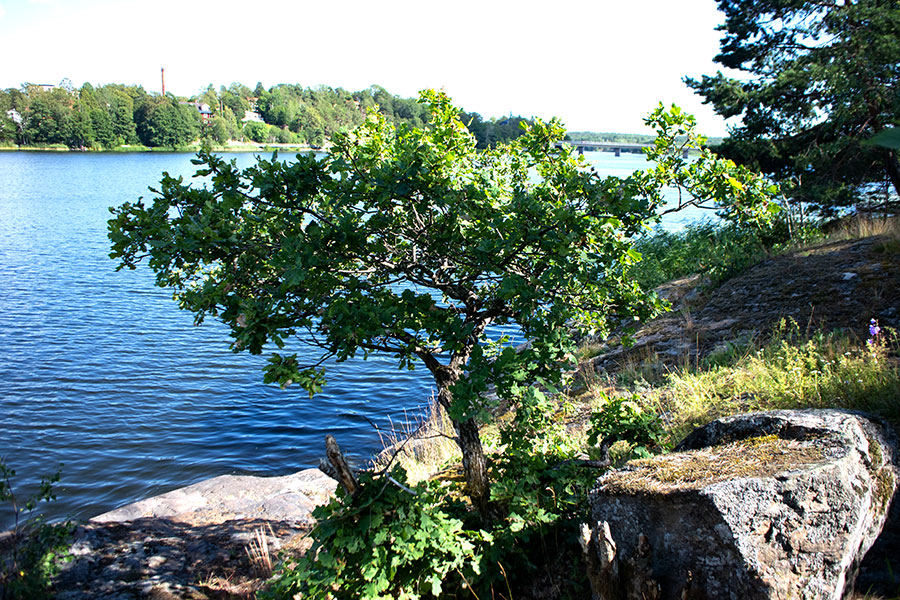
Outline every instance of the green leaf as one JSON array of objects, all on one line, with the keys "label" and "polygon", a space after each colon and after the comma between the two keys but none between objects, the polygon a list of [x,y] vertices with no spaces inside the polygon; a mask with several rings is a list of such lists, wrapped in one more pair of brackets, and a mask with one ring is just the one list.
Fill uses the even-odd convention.
[{"label": "green leaf", "polygon": [[894,149],[900,149],[900,128],[896,127],[892,127],[883,130],[867,140],[862,141],[864,145],[874,145]]}]

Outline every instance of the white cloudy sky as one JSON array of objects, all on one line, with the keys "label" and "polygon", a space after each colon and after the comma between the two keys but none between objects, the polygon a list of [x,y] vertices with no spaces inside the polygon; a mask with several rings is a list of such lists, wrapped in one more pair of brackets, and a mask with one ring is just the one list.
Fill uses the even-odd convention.
[{"label": "white cloudy sky", "polygon": [[207,0],[0,0],[0,88],[18,87],[24,82],[57,83],[67,76],[79,87],[83,82],[141,84],[149,91],[160,90],[160,68],[165,66],[167,90],[188,97],[212,82],[216,87],[238,81],[252,87],[260,80],[266,87],[279,83],[333,86],[356,91],[377,83],[396,95],[412,96],[425,87],[444,88],[459,106],[489,117],[510,114],[561,118],[570,130],[644,132],[642,118],[660,101],[679,104],[698,116],[701,130],[712,136],[724,133],[726,125],[681,82],[682,76],[715,73],[719,34],[715,29],[722,19],[713,0],[457,0],[442,2],[431,0]]}]

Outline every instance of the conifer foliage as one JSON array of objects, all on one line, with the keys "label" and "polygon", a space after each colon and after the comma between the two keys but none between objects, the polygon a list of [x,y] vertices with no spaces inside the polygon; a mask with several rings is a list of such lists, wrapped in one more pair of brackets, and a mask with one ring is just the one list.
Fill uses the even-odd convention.
[{"label": "conifer foliage", "polygon": [[883,201],[900,192],[900,168],[896,149],[870,143],[870,139],[898,124],[900,111],[900,5],[894,0],[757,0],[718,0],[719,8],[725,15],[720,53],[715,59],[722,66],[743,72],[737,79],[721,73],[687,81],[721,116],[742,118],[719,149],[722,154],[779,180],[783,190],[795,199],[810,203],[828,212],[867,200]]}]

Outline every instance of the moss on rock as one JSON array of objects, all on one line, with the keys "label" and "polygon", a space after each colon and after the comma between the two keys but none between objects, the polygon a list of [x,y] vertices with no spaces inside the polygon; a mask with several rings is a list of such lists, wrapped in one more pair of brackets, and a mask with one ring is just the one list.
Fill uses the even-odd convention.
[{"label": "moss on rock", "polygon": [[827,445],[822,444],[823,438],[813,437],[801,440],[781,438],[773,434],[744,439],[719,446],[670,454],[631,462],[627,468],[609,475],[604,480],[604,488],[611,493],[636,494],[649,491],[665,493],[669,489],[674,490],[697,489],[719,482],[739,478],[768,477],[782,472],[822,463],[828,458]]}]

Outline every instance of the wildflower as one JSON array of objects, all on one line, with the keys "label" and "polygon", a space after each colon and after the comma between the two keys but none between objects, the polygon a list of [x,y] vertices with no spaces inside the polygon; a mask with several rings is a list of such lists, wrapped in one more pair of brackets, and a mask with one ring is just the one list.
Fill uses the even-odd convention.
[{"label": "wildflower", "polygon": [[872,318],[870,322],[869,329],[870,337],[873,338],[877,337],[881,331],[881,330],[876,319]]}]

